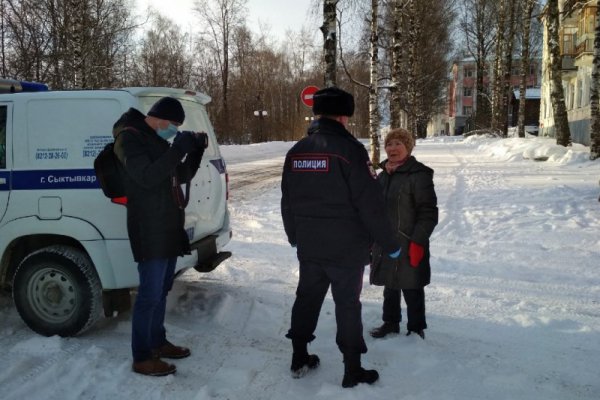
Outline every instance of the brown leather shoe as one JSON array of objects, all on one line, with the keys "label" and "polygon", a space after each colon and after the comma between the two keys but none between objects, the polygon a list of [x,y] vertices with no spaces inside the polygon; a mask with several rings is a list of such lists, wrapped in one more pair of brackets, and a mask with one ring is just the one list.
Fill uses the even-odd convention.
[{"label": "brown leather shoe", "polygon": [[154,350],[155,356],[160,358],[179,359],[184,358],[190,356],[191,352],[188,348],[177,346],[167,341],[164,345],[159,348]]},{"label": "brown leather shoe", "polygon": [[163,376],[175,373],[176,371],[176,366],[165,362],[157,358],[153,358],[148,360],[139,362],[135,362],[131,365],[134,372],[144,375],[153,376]]},{"label": "brown leather shoe", "polygon": [[388,322],[384,322],[380,327],[375,328],[370,331],[370,335],[374,338],[382,338],[388,335],[389,334],[395,333],[395,334],[399,333],[400,329],[399,323]]}]

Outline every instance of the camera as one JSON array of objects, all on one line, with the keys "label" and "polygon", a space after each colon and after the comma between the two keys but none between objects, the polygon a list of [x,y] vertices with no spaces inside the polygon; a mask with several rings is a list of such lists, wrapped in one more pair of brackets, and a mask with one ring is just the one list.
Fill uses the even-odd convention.
[{"label": "camera", "polygon": [[203,132],[194,132],[193,134],[197,142],[199,147],[204,149],[208,147],[208,137],[207,133]]}]

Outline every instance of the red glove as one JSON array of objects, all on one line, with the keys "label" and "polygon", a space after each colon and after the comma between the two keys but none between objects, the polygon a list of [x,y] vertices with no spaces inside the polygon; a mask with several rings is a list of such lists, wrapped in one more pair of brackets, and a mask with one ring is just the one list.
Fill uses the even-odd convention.
[{"label": "red glove", "polygon": [[410,265],[415,268],[419,265],[423,258],[425,251],[424,247],[416,243],[411,241],[409,247],[409,255]]}]

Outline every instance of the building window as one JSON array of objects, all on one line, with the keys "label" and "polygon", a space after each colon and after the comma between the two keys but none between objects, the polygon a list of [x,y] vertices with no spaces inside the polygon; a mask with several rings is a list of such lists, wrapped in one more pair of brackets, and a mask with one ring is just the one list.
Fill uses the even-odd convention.
[{"label": "building window", "polygon": [[590,104],[591,90],[591,86],[590,88],[591,82],[586,78],[584,86],[583,84],[582,103],[582,107],[588,106]]},{"label": "building window", "polygon": [[564,33],[563,35],[562,42],[561,55],[573,55],[575,51],[574,44],[574,38],[575,34],[570,34]]},{"label": "building window", "polygon": [[582,98],[583,96],[582,85],[583,87],[582,82],[581,80],[578,80],[576,90],[577,90],[576,99],[576,108],[580,108],[582,105]]},{"label": "building window", "polygon": [[470,116],[472,115],[472,110],[473,112],[472,106],[463,106],[463,115]]},{"label": "building window", "polygon": [[471,68],[465,68],[464,71],[464,77],[473,77],[474,75],[474,70]]},{"label": "building window", "polygon": [[536,71],[537,67],[536,69],[537,66],[533,64],[530,64],[529,67],[529,75],[536,75]]},{"label": "building window", "polygon": [[464,87],[463,90],[463,96],[466,97],[472,97],[473,88],[469,87]]},{"label": "building window", "polygon": [[574,107],[574,92],[575,92],[573,84],[568,84],[567,96],[568,100],[567,105],[567,109],[572,110]]}]

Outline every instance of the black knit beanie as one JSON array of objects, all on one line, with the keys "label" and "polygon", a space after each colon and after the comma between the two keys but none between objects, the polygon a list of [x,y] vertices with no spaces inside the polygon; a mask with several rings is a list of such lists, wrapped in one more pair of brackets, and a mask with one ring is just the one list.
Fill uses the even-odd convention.
[{"label": "black knit beanie", "polygon": [[182,124],[185,118],[185,114],[182,106],[180,102],[176,99],[172,97],[163,97],[156,102],[151,108],[147,115],[181,124]]},{"label": "black knit beanie", "polygon": [[354,97],[349,93],[336,87],[330,87],[316,91],[313,97],[313,106],[312,110],[315,115],[346,116],[352,116],[354,113]]}]

